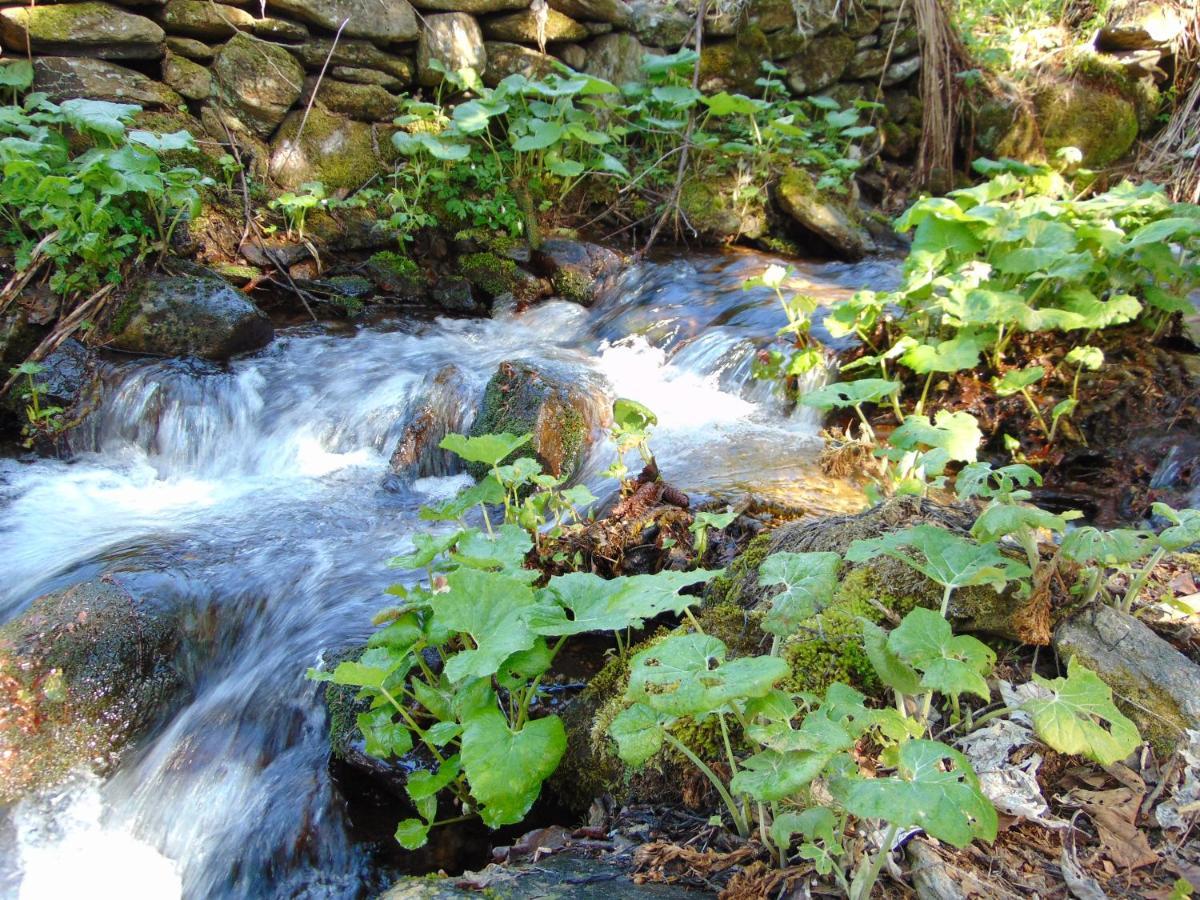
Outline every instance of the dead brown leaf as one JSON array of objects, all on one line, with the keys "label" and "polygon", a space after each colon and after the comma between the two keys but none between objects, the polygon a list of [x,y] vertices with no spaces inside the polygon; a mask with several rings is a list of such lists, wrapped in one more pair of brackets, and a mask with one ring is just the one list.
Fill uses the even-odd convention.
[{"label": "dead brown leaf", "polygon": [[1072,795],[1080,804],[1096,826],[1099,833],[1102,853],[1117,866],[1130,871],[1159,862],[1159,855],[1150,845],[1146,833],[1136,826],[1137,813],[1145,793],[1122,787],[1114,789],[1101,791],[1076,790]]}]

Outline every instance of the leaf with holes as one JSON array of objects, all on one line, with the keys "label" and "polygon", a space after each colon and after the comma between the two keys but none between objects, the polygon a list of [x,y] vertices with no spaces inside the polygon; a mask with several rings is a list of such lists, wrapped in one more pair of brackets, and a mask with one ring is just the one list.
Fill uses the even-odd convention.
[{"label": "leaf with holes", "polygon": [[540,605],[530,618],[530,626],[536,633],[548,636],[570,635],[594,631],[615,631],[629,627],[640,628],[646,620],[667,612],[678,614],[699,601],[699,597],[682,596],[679,592],[685,587],[706,582],[720,571],[697,570],[685,573],[664,571],[655,575],[628,576],[605,580],[591,573],[572,573],[553,577],[539,595]]},{"label": "leaf with holes", "polygon": [[1034,681],[1051,692],[1049,697],[1036,697],[1025,701],[1021,706],[1031,716],[1036,734],[1054,749],[1062,753],[1084,755],[1106,766],[1122,760],[1141,744],[1141,737],[1136,726],[1117,709],[1112,700],[1112,690],[1095,674],[1072,656],[1068,664],[1067,678],[1046,679],[1035,674]]},{"label": "leaf with holes", "polygon": [[1027,566],[1002,554],[995,544],[980,545],[936,526],[926,524],[883,535],[877,538],[853,541],[846,554],[846,560],[853,562],[864,562],[880,555],[886,555],[904,562],[944,587],[957,588],[987,584],[1000,591],[1008,581],[1027,577],[1031,574]]},{"label": "leaf with holes", "polygon": [[768,556],[759,569],[759,585],[765,587],[783,586],[783,590],[771,597],[771,606],[761,624],[762,630],[784,637],[794,634],[800,624],[815,615],[828,604],[837,587],[841,555],[832,552],[809,553],[780,552]]},{"label": "leaf with holes", "polygon": [[693,716],[700,718],[727,709],[736,701],[765,696],[777,682],[789,673],[787,662],[775,657],[745,657],[725,662],[727,649],[719,639],[703,634],[674,635],[631,658],[626,698],[635,703],[643,703],[655,711],[668,716]]},{"label": "leaf with holes", "polygon": [[448,660],[445,667],[446,676],[455,682],[472,677],[486,677],[495,674],[503,662],[514,653],[531,648],[536,640],[526,621],[534,606],[533,590],[525,581],[505,575],[461,567],[447,575],[450,592],[437,597],[434,607],[434,620],[437,625],[448,630],[468,634],[474,643],[473,649],[462,650]]},{"label": "leaf with holes", "polygon": [[879,819],[901,828],[920,827],[929,835],[959,848],[965,847],[974,839],[995,840],[998,824],[996,812],[990,801],[980,792],[978,780],[964,755],[941,743],[928,740],[912,740],[901,744],[894,755],[896,774],[885,778],[838,778],[831,781],[831,790],[849,812],[861,818]]},{"label": "leaf with holes", "polygon": [[919,607],[910,611],[888,637],[887,646],[890,651],[921,673],[920,687],[954,697],[968,692],[987,700],[991,694],[984,677],[995,664],[995,653],[978,639],[967,635],[953,635],[949,622],[937,612]]}]

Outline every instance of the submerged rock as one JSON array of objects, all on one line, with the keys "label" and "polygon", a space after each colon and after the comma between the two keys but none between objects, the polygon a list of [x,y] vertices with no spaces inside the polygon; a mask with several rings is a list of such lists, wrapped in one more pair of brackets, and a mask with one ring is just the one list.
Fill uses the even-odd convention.
[{"label": "submerged rock", "polygon": [[216,273],[198,266],[186,266],[182,274],[151,273],[138,277],[106,327],[106,346],[131,353],[163,356],[196,356],[211,360],[224,360],[236,354],[256,350],[268,344],[273,338],[273,328],[268,317],[241,293],[235,290]]},{"label": "submerged rock", "polygon": [[407,877],[398,882],[378,900],[456,900],[486,896],[502,900],[523,900],[528,897],[543,900],[641,900],[646,897],[661,900],[687,900],[701,895],[683,886],[653,883],[637,884],[629,876],[628,871],[613,860],[595,859],[571,853],[560,853],[525,864],[510,866],[491,865],[479,872],[469,872],[455,877]]},{"label": "submerged rock", "polygon": [[[517,360],[502,362],[488,383],[480,411],[469,433],[474,436],[505,432],[516,434],[533,433],[532,443],[515,452],[513,456],[534,455],[548,474],[570,478],[577,473],[594,439],[592,421],[595,417],[596,402],[585,387],[546,366]],[[477,466],[468,466],[477,478],[487,471]]]},{"label": "submerged rock", "polygon": [[171,663],[179,640],[175,620],[150,610],[114,582],[102,580],[81,584],[37,598],[20,617],[0,629],[0,803],[11,802],[28,792],[60,782],[74,768],[82,766],[102,772],[110,771],[132,740],[158,716],[183,687],[183,680]]}]

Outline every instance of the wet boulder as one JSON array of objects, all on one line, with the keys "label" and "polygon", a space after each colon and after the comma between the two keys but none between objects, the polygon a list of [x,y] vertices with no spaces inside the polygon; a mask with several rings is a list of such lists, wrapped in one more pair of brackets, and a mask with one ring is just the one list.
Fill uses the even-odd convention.
[{"label": "wet boulder", "polygon": [[536,271],[550,279],[554,294],[562,298],[588,307],[596,300],[608,280],[620,272],[623,266],[623,258],[614,251],[596,244],[581,241],[561,239],[551,239],[543,242],[532,254],[532,262]]},{"label": "wet boulder", "polygon": [[801,169],[791,169],[782,176],[773,188],[772,197],[777,208],[792,221],[802,235],[815,239],[838,258],[855,261],[863,258],[873,245],[867,233],[858,224],[855,210],[844,200],[818,190],[809,174]]},{"label": "wet boulder", "polygon": [[[577,474],[595,438],[597,411],[601,404],[598,390],[581,382],[580,377],[567,374],[545,364],[515,360],[502,362],[497,371],[488,382],[480,410],[471,428],[471,436],[508,432],[514,434],[533,433],[532,443],[512,455],[534,455],[548,474],[570,478]],[[468,470],[478,478],[486,473],[486,469],[469,465]]]},{"label": "wet boulder", "polygon": [[[544,900],[688,900],[702,895],[684,886],[654,883],[638,884],[629,876],[627,855],[620,859],[594,859],[590,854],[569,851],[553,855],[514,865],[491,865],[478,872],[469,872],[453,877],[405,877],[381,896],[379,900],[461,900],[478,897],[483,893],[498,900],[516,900],[535,897]],[[534,832],[542,844],[558,843],[550,835]]]},{"label": "wet boulder", "polygon": [[0,803],[12,802],[28,792],[60,782],[75,767],[87,767],[103,773],[112,769],[128,746],[180,694],[185,683],[172,663],[180,637],[175,619],[134,598],[117,583],[103,578],[38,597],[23,614],[0,630]]},{"label": "wet boulder", "polygon": [[400,435],[389,462],[390,475],[397,478],[416,478],[451,475],[460,470],[458,458],[438,446],[447,433],[460,432],[465,425],[464,397],[467,391],[467,382],[458,366],[448,365],[437,372],[428,383],[423,401],[406,416]]},{"label": "wet boulder", "polygon": [[117,307],[105,329],[105,344],[113,349],[138,354],[161,356],[195,356],[210,360],[224,360],[237,354],[260,349],[273,339],[273,327],[266,314],[214,272],[199,266],[186,265],[179,274],[149,273],[138,276]]}]

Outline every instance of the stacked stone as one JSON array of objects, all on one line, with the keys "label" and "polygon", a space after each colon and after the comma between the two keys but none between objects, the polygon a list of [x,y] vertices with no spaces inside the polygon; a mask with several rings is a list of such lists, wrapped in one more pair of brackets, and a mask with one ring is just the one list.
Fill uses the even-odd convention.
[{"label": "stacked stone", "polygon": [[[330,188],[353,187],[392,161],[386,132],[406,93],[439,85],[443,69],[473,68],[492,86],[509,74],[543,75],[560,62],[621,84],[639,78],[644,55],[674,51],[692,40],[696,12],[689,0],[552,0],[540,14],[522,0],[190,0],[89,0],[0,8],[0,43],[10,56],[34,55],[37,88],[54,98],[85,97],[139,104],[158,117],[155,126],[187,128],[221,142],[235,135],[262,175],[268,171],[284,187],[321,179]],[[896,0],[868,0],[848,19],[835,11],[835,0],[810,0],[799,20],[792,0],[751,0],[739,14],[711,17],[705,24],[701,87],[758,95],[763,59],[785,67],[787,87],[798,96],[831,91],[845,102],[909,80],[920,65],[910,13]]]}]

